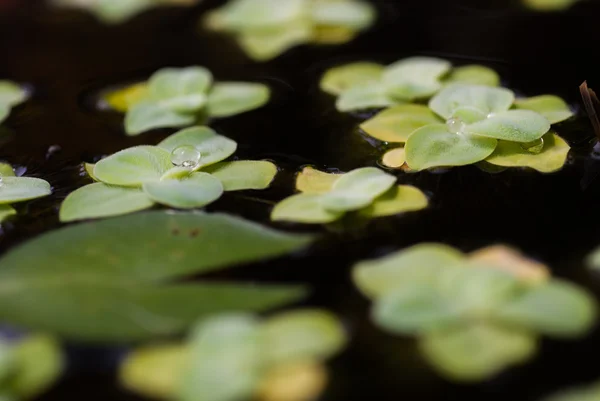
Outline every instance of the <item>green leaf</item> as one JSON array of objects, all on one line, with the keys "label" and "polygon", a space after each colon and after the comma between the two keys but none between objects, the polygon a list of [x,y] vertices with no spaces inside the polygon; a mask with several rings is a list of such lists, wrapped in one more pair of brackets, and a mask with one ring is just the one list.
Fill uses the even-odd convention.
[{"label": "green leaf", "polygon": [[361,124],[359,127],[369,135],[382,141],[389,142],[405,142],[411,133],[417,129],[430,124],[435,124],[441,121],[427,106],[414,104],[404,104],[385,109],[370,119]]},{"label": "green leaf", "polygon": [[164,68],[159,70],[152,75],[148,82],[148,91],[151,98],[162,106],[177,113],[192,113],[201,109],[207,103],[207,93],[212,83],[212,73],[204,67],[194,66],[183,68]]},{"label": "green leaf", "polygon": [[133,105],[127,112],[125,119],[125,128],[127,135],[134,136],[149,130],[160,128],[181,127],[194,124],[198,117],[194,114],[185,114],[176,112],[157,102],[142,101]]},{"label": "green leaf", "polygon": [[560,337],[579,337],[586,334],[593,327],[597,314],[595,299],[583,289],[567,282],[555,279],[545,284],[536,286],[497,312],[497,317],[509,324],[516,325],[532,331],[538,331],[551,336]]},{"label": "green leaf", "polygon": [[212,88],[208,96],[208,114],[213,117],[227,117],[246,112],[263,106],[269,101],[270,95],[270,90],[268,86],[256,83],[234,82],[223,82],[221,83],[216,83]]},{"label": "green leaf", "polygon": [[50,195],[52,191],[49,183],[42,179],[27,177],[17,177],[3,176],[0,185],[0,205],[8,204],[30,200]]},{"label": "green leaf", "polygon": [[517,142],[530,142],[539,139],[550,130],[550,124],[546,118],[535,112],[527,110],[508,110],[510,111],[501,112],[494,114],[486,119],[466,126],[464,132],[468,134],[478,135],[503,140]]},{"label": "green leaf", "polygon": [[55,340],[47,336],[39,335],[31,335],[20,341],[12,348],[13,360],[13,373],[9,381],[3,383],[3,390],[21,399],[29,399],[38,396],[47,390],[60,376],[65,368],[65,363],[60,346]]},{"label": "green leaf", "polygon": [[4,121],[10,114],[10,108],[8,105],[2,104],[0,102],[0,123]]},{"label": "green leaf", "polygon": [[379,108],[391,106],[394,102],[385,92],[385,88],[381,84],[372,82],[373,83],[366,83],[353,86],[348,89],[343,91],[339,96],[336,102],[336,107],[338,111],[343,112],[367,109],[372,108]]},{"label": "green leaf", "polygon": [[334,183],[331,191],[323,195],[322,204],[328,210],[336,212],[345,212],[357,210],[368,206],[378,197],[386,192],[393,186],[397,178],[375,167],[368,167],[364,168],[360,168],[344,174],[338,179]]},{"label": "green leaf", "polygon": [[[313,33],[312,25],[307,21],[303,20],[298,20],[282,26],[276,29],[251,31],[243,32],[238,40],[240,45],[249,57],[257,61],[266,61],[274,58],[282,54],[288,50],[298,45],[309,42],[311,40]],[[274,8],[280,8],[279,4]]]},{"label": "green leaf", "polygon": [[452,84],[447,86],[431,99],[429,103],[429,107],[440,116],[446,119],[453,117],[455,110],[461,107],[468,107],[480,110],[485,115],[507,111],[511,106],[514,101],[514,95],[512,91],[504,88],[497,88],[480,85]]},{"label": "green leaf", "polygon": [[95,177],[94,172],[95,164],[87,163],[83,163],[83,166],[85,171],[90,178],[94,181],[100,181]]},{"label": "green leaf", "polygon": [[410,168],[416,170],[422,170],[433,167],[448,166],[458,166],[472,164],[485,159],[493,152],[497,144],[497,140],[492,138],[450,132],[445,124],[433,124],[421,128],[412,133],[409,137],[405,145],[406,161]]},{"label": "green leaf", "polygon": [[134,187],[141,186],[144,182],[158,181],[166,171],[168,171],[172,166],[170,159],[170,152],[159,147],[146,145],[142,145],[122,150],[101,160],[95,164],[94,171],[94,175],[101,181],[107,184],[122,186],[129,186]]},{"label": "green leaf", "polygon": [[360,210],[360,214],[367,217],[377,217],[388,216],[406,212],[421,210],[428,206],[428,199],[418,188],[407,185],[399,185],[391,188],[385,193],[377,198],[366,208]]},{"label": "green leaf", "polygon": [[11,344],[7,341],[3,339],[0,339],[0,383],[4,383],[6,379],[10,377],[13,372],[13,364],[14,356],[13,356]]},{"label": "green leaf", "polygon": [[445,81],[447,83],[457,83],[489,86],[496,87],[500,85],[500,77],[493,69],[480,65],[467,65],[459,67],[453,69],[448,77]]},{"label": "green leaf", "polygon": [[495,151],[485,161],[496,166],[511,167],[529,167],[534,169],[543,173],[550,173],[561,169],[565,164],[570,148],[568,144],[561,138],[552,131],[542,137],[543,143],[543,147],[540,153],[533,153],[525,149],[523,144],[505,141],[499,141]]},{"label": "green leaf", "polygon": [[297,175],[296,182],[296,189],[301,192],[311,194],[320,194],[328,192],[332,189],[336,180],[340,178],[343,174],[335,173],[328,173],[317,170],[311,167],[306,167]]},{"label": "green leaf", "polygon": [[421,340],[419,346],[425,356],[441,374],[452,380],[469,382],[485,380],[494,376],[509,367],[526,361],[535,354],[537,346],[536,338],[529,333],[481,322],[458,326],[445,330],[435,331],[424,336]]},{"label": "green leaf", "polygon": [[80,188],[69,194],[65,199],[61,205],[59,216],[61,222],[70,222],[84,219],[110,217],[126,214],[150,208],[155,204],[141,189],[112,186],[102,183],[93,183]]},{"label": "green leaf", "polygon": [[208,127],[191,127],[186,129],[179,131],[163,140],[157,146],[171,153],[177,149],[186,146],[193,146],[200,154],[200,158],[193,170],[197,171],[201,168],[221,161],[232,155],[237,150],[237,143],[229,138],[218,134],[213,130]]},{"label": "green leaf", "polygon": [[9,109],[23,102],[27,99],[27,93],[22,87],[15,83],[10,81],[4,80],[0,80],[0,105],[5,106]]},{"label": "green leaf", "polygon": [[305,309],[280,314],[266,320],[261,326],[261,333],[263,337],[263,341],[267,346],[263,358],[266,364],[273,366],[307,360],[324,360],[338,353],[346,344],[347,340],[345,330],[337,318],[329,312],[315,309]]},{"label": "green leaf", "polygon": [[561,391],[549,397],[543,399],[543,401],[595,401],[599,399],[600,395],[600,383],[598,382],[588,385],[569,388]]},{"label": "green leaf", "polygon": [[323,204],[323,194],[301,193],[289,197],[276,204],[271,213],[271,220],[278,221],[287,221],[303,223],[329,223],[339,219],[343,216],[344,212],[337,212],[326,209]]},{"label": "green leaf", "polygon": [[0,163],[0,177],[7,177],[7,176],[11,177],[15,177],[16,175],[11,165],[7,163]]},{"label": "green leaf", "polygon": [[278,0],[235,0],[228,3],[223,7],[219,9],[219,17],[224,28],[233,31],[244,31],[267,30],[286,26],[303,16],[307,10],[307,4],[305,0],[287,0],[284,4]]},{"label": "green leaf", "polygon": [[409,286],[421,282],[429,283],[436,278],[444,267],[462,262],[466,258],[461,252],[447,245],[434,243],[423,243],[391,254],[383,258],[358,262],[354,267],[352,273],[354,283],[362,293],[371,298],[378,297],[400,287]]},{"label": "green leaf", "polygon": [[364,2],[350,1],[334,1],[332,2],[314,2],[312,5],[311,14],[312,20],[315,24],[322,25],[346,27],[356,30],[362,30],[370,26],[374,21],[376,17],[375,11],[372,5]]},{"label": "green leaf", "polygon": [[384,154],[382,158],[382,164],[387,167],[392,168],[400,168],[404,165],[406,161],[406,157],[405,148],[401,147],[399,148],[391,149]]},{"label": "green leaf", "polygon": [[107,93],[103,96],[103,100],[113,109],[120,112],[126,112],[130,107],[148,97],[148,87],[147,82],[139,82]]},{"label": "green leaf", "polygon": [[143,189],[145,193],[149,198],[158,203],[169,206],[182,209],[201,208],[217,200],[223,194],[223,186],[219,179],[207,173],[201,172],[196,172],[188,178],[177,180],[166,180],[143,183]]},{"label": "green leaf", "polygon": [[277,166],[271,162],[265,161],[260,161],[242,160],[244,161],[222,162],[206,167],[202,171],[210,174],[220,180],[225,191],[247,190],[250,189],[258,190],[268,188],[277,173]]},{"label": "green leaf", "polygon": [[515,100],[515,107],[518,109],[524,109],[533,111],[538,113],[545,117],[551,124],[559,123],[570,118],[574,115],[569,106],[564,100],[557,96],[551,95],[541,95],[533,97],[518,99]]},{"label": "green leaf", "polygon": [[16,210],[9,205],[0,205],[0,224],[4,221],[9,217],[13,215],[16,215]]},{"label": "green leaf", "polygon": [[182,385],[177,398],[183,401],[232,401],[251,398],[260,381],[263,371],[261,355],[262,348],[260,324],[255,318],[243,315],[229,315],[214,318],[207,321],[197,327],[192,335],[191,341],[189,366],[182,379]]},{"label": "green leaf", "polygon": [[197,319],[225,311],[259,311],[295,300],[304,295],[299,286],[225,284],[219,283],[162,285],[161,281],[171,281],[185,276],[219,270],[233,265],[272,258],[298,249],[308,244],[313,237],[286,234],[234,217],[221,214],[148,212],[68,226],[37,237],[11,250],[0,259],[0,319],[6,323],[56,333],[72,339],[91,341],[130,341],[177,333]]},{"label": "green leaf", "polygon": [[332,95],[339,95],[346,90],[355,86],[366,86],[379,82],[383,73],[384,68],[382,65],[370,62],[357,62],[331,68],[325,72],[320,81],[320,89]]},{"label": "green leaf", "polygon": [[[90,10],[104,23],[113,24],[121,23],[127,20],[151,7],[155,4],[152,0],[102,0],[98,1],[95,1]],[[81,3],[76,1],[76,5]],[[88,8],[91,6],[84,6]]]},{"label": "green leaf", "polygon": [[396,99],[406,101],[412,101],[416,99],[428,98],[436,93],[441,87],[440,78],[451,69],[451,63],[445,60],[427,57],[411,57],[399,61],[387,66],[383,75],[383,85],[385,86],[387,93]]}]

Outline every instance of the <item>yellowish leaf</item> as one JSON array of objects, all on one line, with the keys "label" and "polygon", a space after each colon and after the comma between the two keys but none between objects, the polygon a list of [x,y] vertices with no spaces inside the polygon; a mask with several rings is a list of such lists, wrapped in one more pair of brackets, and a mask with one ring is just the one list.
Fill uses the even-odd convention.
[{"label": "yellowish leaf", "polygon": [[309,401],[316,400],[323,391],[327,383],[328,377],[326,369],[318,362],[306,360],[278,366],[268,372],[261,384],[258,391],[258,398],[262,401]]},{"label": "yellowish leaf", "polygon": [[539,283],[548,280],[550,273],[549,269],[546,265],[526,257],[521,253],[515,249],[502,245],[495,245],[480,249],[469,254],[469,260],[478,262],[476,266],[488,266],[505,271],[524,281],[535,283]]},{"label": "yellowish leaf", "polygon": [[406,160],[405,151],[406,150],[403,147],[397,148],[388,151],[383,155],[382,162],[386,167],[395,168],[400,168],[404,165]]},{"label": "yellowish leaf", "polygon": [[147,94],[147,86],[145,82],[140,82],[108,93],[104,96],[104,100],[108,103],[110,107],[120,112],[126,112],[131,106],[144,98]]},{"label": "yellowish leaf", "polygon": [[318,194],[327,192],[331,190],[334,183],[343,174],[335,174],[323,172],[310,167],[305,167],[298,175],[296,181],[296,189],[304,193]]},{"label": "yellowish leaf", "polygon": [[369,217],[376,217],[387,216],[412,211],[422,210],[428,206],[428,200],[424,193],[415,187],[406,185],[395,186],[379,197],[370,205],[360,211],[361,215]]}]

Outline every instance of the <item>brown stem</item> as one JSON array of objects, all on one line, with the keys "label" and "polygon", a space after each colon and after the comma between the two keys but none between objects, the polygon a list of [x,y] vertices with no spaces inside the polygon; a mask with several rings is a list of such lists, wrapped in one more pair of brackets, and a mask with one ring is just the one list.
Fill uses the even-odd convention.
[{"label": "brown stem", "polygon": [[600,121],[596,110],[600,109],[600,101],[594,91],[588,87],[586,80],[580,86],[580,91],[588,117],[590,118],[595,134],[600,141]]}]

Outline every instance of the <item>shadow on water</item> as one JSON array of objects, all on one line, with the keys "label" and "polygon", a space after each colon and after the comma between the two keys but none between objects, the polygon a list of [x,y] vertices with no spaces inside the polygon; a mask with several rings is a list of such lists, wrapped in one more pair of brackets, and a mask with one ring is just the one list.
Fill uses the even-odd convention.
[{"label": "shadow on water", "polygon": [[[506,85],[525,95],[555,93],[580,108],[578,86],[586,78],[592,87],[600,87],[600,65],[593,63],[600,39],[596,29],[600,5],[593,1],[580,3],[565,14],[536,15],[519,8],[513,1],[376,0],[382,16],[377,26],[348,45],[337,47],[299,47],[268,63],[251,63],[228,38],[197,30],[198,15],[222,2],[207,0],[193,9],[163,9],[146,13],[122,25],[107,28],[81,12],[48,10],[38,0],[0,9],[0,77],[29,83],[34,91],[33,99],[15,109],[0,135],[0,158],[27,169],[27,174],[48,179],[56,190],[52,196],[19,207],[20,218],[4,227],[0,239],[2,251],[40,233],[58,227],[57,210],[61,200],[74,189],[88,182],[79,165],[81,161],[93,162],[104,155],[137,144],[158,142],[173,130],[161,130],[135,137],[124,136],[121,115],[95,109],[95,94],[107,86],[143,79],[159,67],[201,64],[211,69],[219,80],[255,80],[270,84],[276,99],[262,109],[211,124],[219,132],[239,142],[239,158],[272,159],[283,169],[272,188],[258,193],[228,194],[209,209],[227,211],[267,224],[271,205],[293,192],[293,175],[304,165],[344,170],[376,164],[385,146],[361,136],[356,127],[364,116],[342,115],[333,108],[333,99],[318,90],[318,77],[328,67],[348,61],[368,59],[386,63],[413,54],[447,57],[458,64],[483,63],[498,69]],[[582,113],[557,129],[574,146],[565,169],[549,175],[516,169],[497,174],[487,174],[473,167],[456,168],[443,173],[397,174],[400,182],[414,184],[430,195],[431,208],[421,212],[374,221],[357,232],[338,233],[286,224],[273,225],[283,229],[326,233],[314,249],[294,256],[232,270],[216,276],[252,280],[310,283],[314,292],[306,304],[329,308],[342,315],[354,340],[347,351],[332,362],[333,381],[323,399],[329,401],[416,399],[426,401],[454,399],[531,401],[562,386],[585,382],[600,376],[593,359],[600,351],[600,332],[580,342],[543,341],[539,357],[486,383],[470,386],[453,385],[439,378],[421,359],[412,340],[388,336],[368,323],[368,304],[353,288],[348,274],[354,261],[379,256],[422,241],[442,241],[467,251],[496,242],[510,244],[551,265],[556,275],[573,279],[600,294],[600,278],[585,271],[581,260],[600,240],[597,212],[600,201],[600,156],[592,154],[592,128]],[[123,350],[71,346],[71,373],[43,400],[135,400],[119,389],[111,372]]]}]

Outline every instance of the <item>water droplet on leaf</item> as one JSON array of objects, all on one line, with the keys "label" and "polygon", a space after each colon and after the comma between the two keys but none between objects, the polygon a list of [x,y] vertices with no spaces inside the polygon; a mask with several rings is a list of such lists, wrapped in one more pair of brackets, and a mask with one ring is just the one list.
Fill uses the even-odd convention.
[{"label": "water droplet on leaf", "polygon": [[521,148],[530,153],[534,154],[538,154],[542,151],[544,146],[544,142],[543,137],[539,139],[531,142],[523,143],[521,144]]},{"label": "water droplet on leaf", "polygon": [[201,153],[193,146],[189,145],[185,145],[176,148],[172,151],[171,156],[171,161],[173,165],[180,167],[192,168],[196,166],[199,162],[201,158]]},{"label": "water droplet on leaf", "polygon": [[460,118],[454,117],[449,119],[445,122],[450,132],[455,133],[459,133],[463,131],[466,125]]}]

